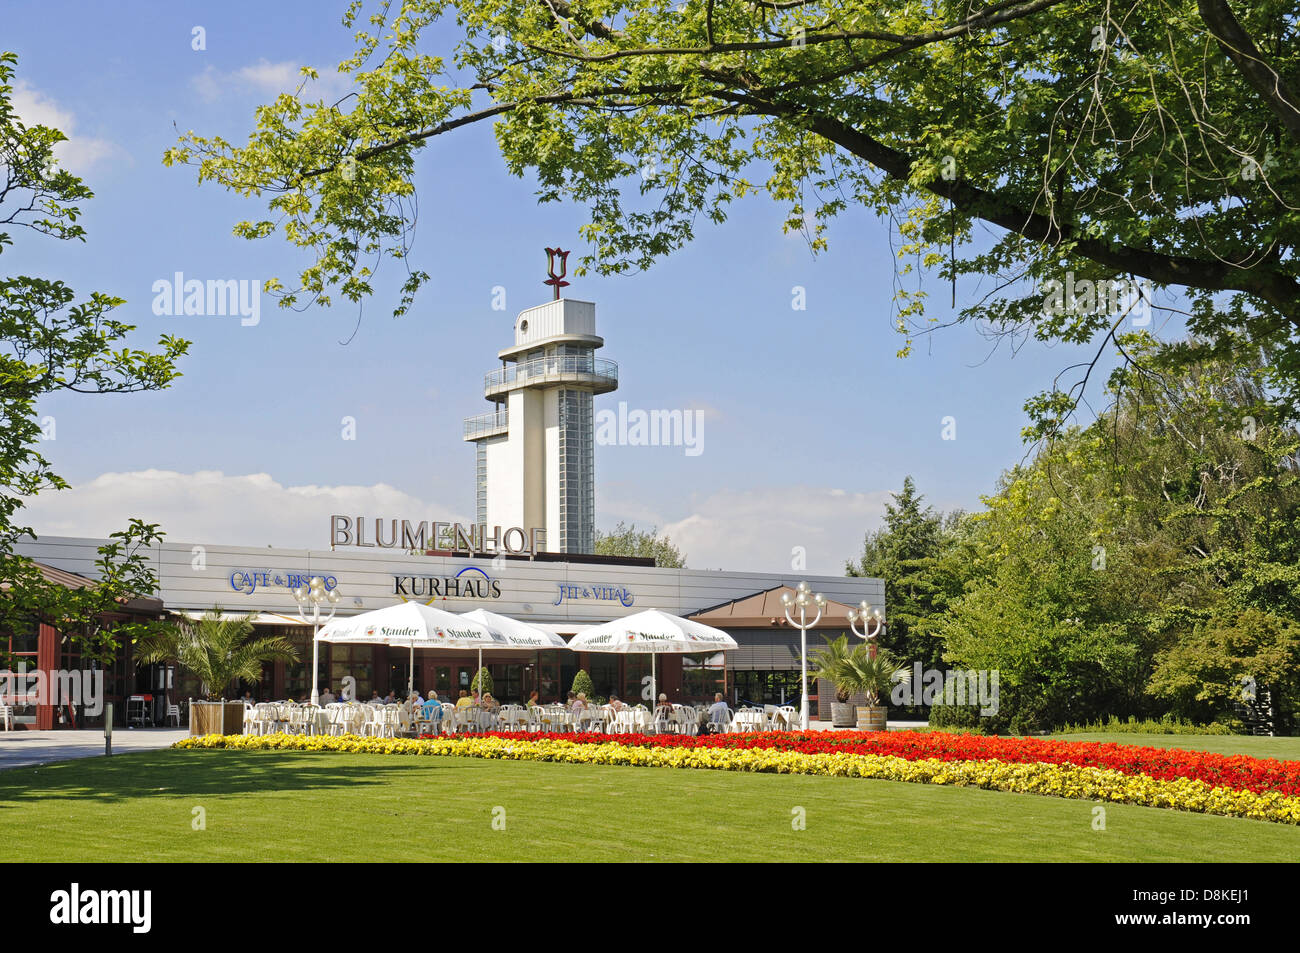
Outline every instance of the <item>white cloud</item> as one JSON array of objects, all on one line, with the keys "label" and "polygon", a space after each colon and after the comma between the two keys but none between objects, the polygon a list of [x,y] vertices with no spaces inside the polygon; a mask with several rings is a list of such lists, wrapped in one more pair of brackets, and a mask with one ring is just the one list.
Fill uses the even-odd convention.
[{"label": "white cloud", "polygon": [[860,554],[865,532],[881,524],[884,504],[891,499],[889,490],[861,493],[832,488],[793,486],[740,491],[723,490],[692,500],[691,514],[671,522],[642,520],[647,524],[657,522],[661,533],[668,535],[685,555],[690,568],[741,571],[792,572],[793,547],[804,547],[808,574],[841,575],[846,561]]},{"label": "white cloud", "polygon": [[[291,61],[273,63],[263,58],[256,63],[231,71],[222,71],[210,66],[192,80],[192,84],[203,100],[213,102],[232,92],[253,92],[262,97],[273,97],[282,93],[294,93],[302,81],[301,64]],[[309,82],[304,90],[304,98],[321,98],[328,102],[334,102],[352,87],[352,78],[332,70],[320,70],[316,81]]]},{"label": "white cloud", "polygon": [[152,469],[140,471],[103,474],[90,481],[59,492],[47,492],[29,501],[17,519],[41,534],[100,538],[124,527],[131,516],[160,525],[170,541],[200,542],[322,549],[328,546],[329,515],[340,514],[419,519],[424,518],[468,522],[469,516],[419,498],[386,484],[326,486],[322,485],[284,486],[267,474],[227,475],[219,471],[180,472]]},{"label": "white cloud", "polygon": [[74,173],[83,174],[91,167],[102,160],[126,155],[121,149],[109,140],[77,134],[77,117],[49,97],[20,80],[14,85],[11,95],[11,104],[18,118],[27,126],[40,125],[59,129],[68,139],[54,147],[55,155],[61,165]]}]

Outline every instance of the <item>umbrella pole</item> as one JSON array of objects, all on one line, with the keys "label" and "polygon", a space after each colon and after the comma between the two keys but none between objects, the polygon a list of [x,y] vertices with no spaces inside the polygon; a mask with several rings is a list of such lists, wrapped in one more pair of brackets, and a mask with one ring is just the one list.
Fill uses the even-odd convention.
[{"label": "umbrella pole", "polygon": [[651,707],[652,713],[657,704],[656,669],[656,657],[654,653],[651,653],[652,657],[652,670],[651,693]]},{"label": "umbrella pole", "polygon": [[[478,701],[482,702],[483,694],[481,679],[482,666],[482,647],[480,646],[478,650],[478,668],[474,678],[477,683],[477,688],[480,697]],[[471,688],[475,688],[473,682]]]},{"label": "umbrella pole", "polygon": [[408,701],[414,693],[413,688],[414,646],[413,642],[410,648],[410,663],[408,669]]}]

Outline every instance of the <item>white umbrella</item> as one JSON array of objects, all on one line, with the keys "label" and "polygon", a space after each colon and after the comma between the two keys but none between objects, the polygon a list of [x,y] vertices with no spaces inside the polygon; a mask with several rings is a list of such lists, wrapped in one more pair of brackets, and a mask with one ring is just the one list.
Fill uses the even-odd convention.
[{"label": "white umbrella", "polygon": [[[567,648],[568,644],[559,635],[518,620],[482,609],[475,609],[460,616],[486,626],[497,642],[492,648],[536,651]],[[475,679],[482,670],[482,646],[478,653],[478,670]]]},{"label": "white umbrella", "polygon": [[650,609],[601,624],[582,628],[567,644],[575,652],[600,652],[626,654],[650,654],[652,659],[651,688],[651,703],[657,703],[655,660],[656,654],[692,654],[735,649],[739,645],[725,631],[655,609]]},{"label": "white umbrella", "polygon": [[409,647],[411,657],[408,682],[408,698],[413,692],[413,674],[414,652],[415,648],[471,649],[497,645],[500,640],[486,625],[454,613],[416,602],[404,602],[353,616],[336,618],[321,628],[317,636],[317,641],[362,644],[379,644]]}]

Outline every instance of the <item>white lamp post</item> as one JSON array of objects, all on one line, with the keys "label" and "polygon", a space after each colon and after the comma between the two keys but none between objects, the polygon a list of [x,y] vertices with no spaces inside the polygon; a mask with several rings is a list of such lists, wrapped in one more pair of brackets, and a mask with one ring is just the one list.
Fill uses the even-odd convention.
[{"label": "white lamp post", "polygon": [[[312,652],[312,686],[310,699],[313,706],[319,706],[318,675],[318,650],[319,644],[316,637],[321,624],[329,622],[335,614],[340,597],[335,589],[326,590],[323,578],[319,576],[313,576],[306,587],[299,586],[293,590],[293,595],[298,605],[298,614],[304,622],[310,621],[313,627]],[[328,604],[329,613],[322,618],[321,609],[322,604]],[[309,620],[305,610],[311,607],[311,615]]]},{"label": "white lamp post", "polygon": [[[867,641],[869,648],[869,658],[874,659],[877,652],[877,645],[874,640],[884,631],[884,623],[879,609],[873,609],[868,601],[862,599],[857,609],[852,609],[846,614],[854,635]],[[860,619],[864,631],[858,631],[857,623]]]},{"label": "white lamp post", "polygon": [[[820,619],[826,604],[826,598],[820,593],[812,594],[808,585],[805,581],[799,583],[794,595],[788,592],[782,593],[781,602],[784,608],[787,622],[801,630],[801,728],[806,732],[809,728],[809,710],[807,694],[808,683],[806,633],[809,628],[815,627]],[[809,623],[805,617],[809,605],[815,605],[817,610],[815,618]],[[798,608],[798,622],[791,615],[791,610]]]}]

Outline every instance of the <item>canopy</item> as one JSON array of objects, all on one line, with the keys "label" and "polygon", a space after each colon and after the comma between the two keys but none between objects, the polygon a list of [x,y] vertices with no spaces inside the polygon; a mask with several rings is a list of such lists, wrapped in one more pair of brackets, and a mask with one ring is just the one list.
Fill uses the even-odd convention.
[{"label": "canopy", "polygon": [[353,616],[337,618],[322,626],[316,637],[318,641],[331,642],[392,645],[416,648],[474,649],[482,646],[493,647],[501,642],[487,626],[454,613],[415,602],[405,602]]},{"label": "canopy", "polygon": [[739,648],[734,639],[725,631],[655,609],[651,609],[581,629],[567,645],[575,652],[597,652],[627,654],[652,654],[651,703],[658,703],[654,656],[658,654],[690,654],[715,652]]},{"label": "canopy", "polygon": [[485,647],[497,647],[504,639],[481,623],[454,613],[416,602],[403,602],[394,605],[353,616],[334,619],[322,627],[316,637],[316,641],[403,646],[410,648],[410,664],[408,670],[408,697],[413,694],[414,672],[414,649],[419,648],[433,648],[470,650]]},{"label": "canopy", "polygon": [[561,636],[543,628],[483,609],[477,609],[460,615],[483,625],[506,641],[502,645],[499,640],[491,647],[498,649],[543,650],[568,648],[569,646]]},{"label": "canopy", "polygon": [[[537,651],[548,649],[568,648],[567,643],[559,635],[526,623],[482,609],[477,609],[460,615],[465,618],[486,626],[498,642],[492,648]],[[478,652],[478,666],[471,686],[482,683],[477,681],[482,670],[482,646]]]}]

